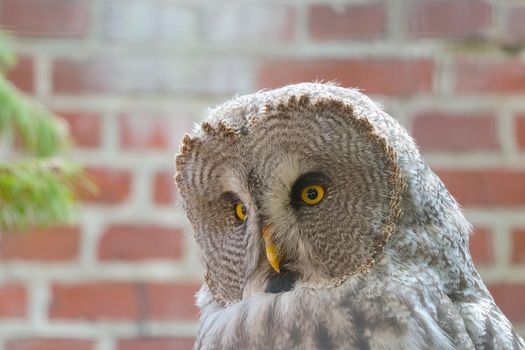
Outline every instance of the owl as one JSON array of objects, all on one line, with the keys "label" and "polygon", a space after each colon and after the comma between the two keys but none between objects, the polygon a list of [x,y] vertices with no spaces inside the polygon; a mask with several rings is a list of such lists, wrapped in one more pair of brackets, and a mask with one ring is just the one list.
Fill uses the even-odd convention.
[{"label": "owl", "polygon": [[422,159],[414,142],[403,127],[366,96],[354,89],[343,88],[333,84],[303,83],[235,98],[209,111],[206,121],[184,138],[176,162],[176,181],[201,254],[205,270],[204,283],[197,295],[197,304],[201,311],[200,326],[195,349],[525,349],[525,344],[496,304],[474,267],[468,248],[470,227],[452,196]]}]

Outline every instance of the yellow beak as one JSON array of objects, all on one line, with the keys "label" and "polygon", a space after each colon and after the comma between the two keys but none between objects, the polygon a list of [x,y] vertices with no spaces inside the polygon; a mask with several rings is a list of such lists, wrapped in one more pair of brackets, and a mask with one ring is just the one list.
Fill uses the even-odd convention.
[{"label": "yellow beak", "polygon": [[266,255],[269,262],[273,269],[278,273],[280,273],[279,258],[275,247],[271,239],[270,234],[270,225],[267,225],[263,227],[262,231],[262,235],[265,245]]}]

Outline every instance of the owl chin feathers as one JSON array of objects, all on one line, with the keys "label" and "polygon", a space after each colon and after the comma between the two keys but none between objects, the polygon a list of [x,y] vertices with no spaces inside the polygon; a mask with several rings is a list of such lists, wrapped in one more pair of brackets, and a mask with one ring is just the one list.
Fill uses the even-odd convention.
[{"label": "owl chin feathers", "polygon": [[268,276],[267,281],[266,287],[263,292],[270,293],[276,293],[287,292],[293,289],[295,285],[297,278],[297,274],[284,268],[279,273],[272,271],[270,272],[270,276]]}]

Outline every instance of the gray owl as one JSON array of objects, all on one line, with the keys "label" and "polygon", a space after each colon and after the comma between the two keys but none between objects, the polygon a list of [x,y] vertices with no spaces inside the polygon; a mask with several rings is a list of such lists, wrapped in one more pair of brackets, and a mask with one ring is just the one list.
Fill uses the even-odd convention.
[{"label": "gray owl", "polygon": [[176,180],[201,253],[206,272],[205,281],[196,298],[202,315],[195,349],[525,349],[525,344],[495,303],[474,267],[468,248],[470,226],[444,185],[423,161],[413,140],[401,126],[368,98],[354,89],[348,89],[329,84],[305,83],[238,97],[209,111],[207,120],[190,135],[185,135],[176,163]]}]

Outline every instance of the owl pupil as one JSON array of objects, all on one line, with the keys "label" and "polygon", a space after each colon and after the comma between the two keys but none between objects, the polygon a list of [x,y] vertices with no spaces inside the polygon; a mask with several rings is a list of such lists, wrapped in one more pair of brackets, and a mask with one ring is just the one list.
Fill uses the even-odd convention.
[{"label": "owl pupil", "polygon": [[316,189],[312,188],[310,189],[308,189],[307,194],[306,193],[307,198],[311,200],[315,200],[318,196],[318,191]]}]

